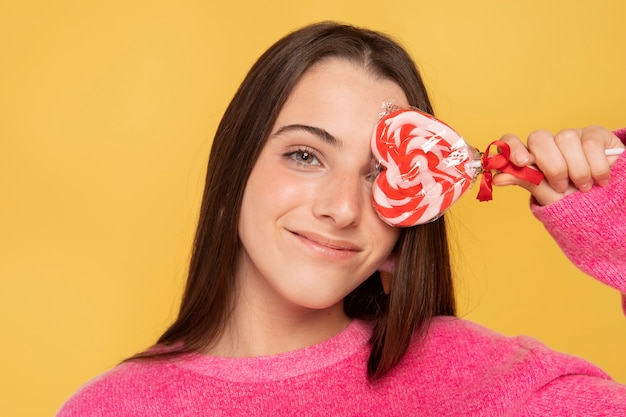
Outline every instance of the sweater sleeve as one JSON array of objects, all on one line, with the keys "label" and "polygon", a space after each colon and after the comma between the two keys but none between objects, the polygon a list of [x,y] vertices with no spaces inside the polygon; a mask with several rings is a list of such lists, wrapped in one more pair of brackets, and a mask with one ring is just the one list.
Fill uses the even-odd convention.
[{"label": "sweater sleeve", "polygon": [[417,397],[424,398],[432,397],[430,404],[440,403],[447,409],[447,413],[439,409],[439,415],[454,416],[509,416],[524,417],[539,416],[543,417],[586,416],[626,416],[626,386],[613,380],[596,366],[579,357],[554,351],[535,339],[528,336],[506,337],[478,324],[455,318],[439,318],[429,330],[429,338],[420,340],[420,349],[410,349],[407,357],[403,361],[419,363],[419,367],[409,365],[414,375],[419,368],[420,379],[411,381],[422,387],[430,382],[435,388],[428,390],[421,389]]},{"label": "sweater sleeve", "polygon": [[613,132],[626,146],[626,128],[621,128],[623,129],[619,129]]},{"label": "sweater sleeve", "polygon": [[[612,167],[609,185],[602,187],[594,186],[590,192],[576,192],[552,204],[543,207],[532,203],[531,208],[534,215],[541,221],[565,254],[579,269],[622,293],[624,310],[626,314],[626,159],[626,154],[622,154]],[[623,133],[626,137],[626,128]]]},{"label": "sweater sleeve", "polygon": [[520,417],[543,416],[572,416],[576,415],[593,416],[623,416],[626,411],[626,386],[618,384],[614,381],[580,374],[570,374],[561,376],[551,381],[532,394],[520,413]]}]

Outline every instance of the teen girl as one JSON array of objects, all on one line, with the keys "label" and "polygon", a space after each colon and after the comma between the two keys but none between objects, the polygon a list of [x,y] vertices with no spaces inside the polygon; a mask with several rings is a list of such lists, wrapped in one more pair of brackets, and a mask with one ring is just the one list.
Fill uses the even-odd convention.
[{"label": "teen girl", "polygon": [[[64,406],[58,416],[253,416],[257,415],[340,416],[503,416],[626,415],[626,388],[584,360],[549,350],[538,341],[526,337],[508,338],[456,317],[445,218],[407,228],[394,227],[382,221],[372,206],[371,185],[377,173],[369,141],[384,103],[433,111],[418,71],[408,54],[390,38],[372,31],[333,23],[322,23],[303,28],[278,41],[254,65],[227,108],[214,139],[187,284],[177,319],[153,347],[84,386]],[[621,224],[626,213],[626,157],[605,157],[604,149],[624,147],[617,135],[601,128],[565,131],[556,136],[536,131],[525,146],[512,135],[502,139],[512,147],[511,161],[518,166],[535,165],[547,178],[536,186],[505,174],[495,175],[494,184],[517,184],[528,188],[534,198],[533,211],[576,264],[602,281],[626,293],[626,229]],[[379,269],[389,269],[392,275],[387,292],[382,287]],[[586,221],[593,216],[602,224]]]}]

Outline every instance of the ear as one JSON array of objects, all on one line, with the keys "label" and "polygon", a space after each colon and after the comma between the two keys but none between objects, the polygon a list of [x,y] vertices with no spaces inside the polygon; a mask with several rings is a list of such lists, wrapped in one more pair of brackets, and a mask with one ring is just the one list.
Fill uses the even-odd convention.
[{"label": "ear", "polygon": [[395,253],[391,253],[385,262],[381,265],[380,265],[378,269],[384,293],[389,295],[391,283],[395,269]]},{"label": "ear", "polygon": [[392,273],[384,271],[379,271],[381,282],[383,288],[383,292],[388,295],[390,292],[390,288],[393,275]]}]

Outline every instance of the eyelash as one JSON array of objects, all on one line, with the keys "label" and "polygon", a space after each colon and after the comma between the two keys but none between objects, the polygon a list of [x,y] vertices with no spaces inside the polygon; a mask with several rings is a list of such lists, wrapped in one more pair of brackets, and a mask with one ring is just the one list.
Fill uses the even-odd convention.
[{"label": "eyelash", "polygon": [[[284,156],[290,159],[299,165],[305,167],[321,165],[321,162],[318,156],[316,151],[308,147],[300,147],[285,153]],[[371,170],[365,177],[368,182],[374,182],[378,176],[385,168],[377,161],[372,161],[372,165]],[[301,161],[300,157],[306,155],[308,159],[306,160],[317,161],[317,164],[310,162]]]},{"label": "eyelash", "polygon": [[[298,148],[292,151],[285,153],[285,156],[293,160],[298,164],[304,166],[309,166],[316,165],[311,162],[306,161],[317,161],[317,165],[321,164],[316,152],[310,148],[306,147],[301,147],[303,148]],[[305,156],[306,154],[307,159],[303,161],[301,157]]]}]

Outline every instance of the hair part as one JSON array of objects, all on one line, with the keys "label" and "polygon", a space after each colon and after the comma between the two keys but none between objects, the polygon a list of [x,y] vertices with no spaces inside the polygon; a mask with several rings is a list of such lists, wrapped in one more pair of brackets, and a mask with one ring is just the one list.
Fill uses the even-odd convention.
[{"label": "hair part", "polygon": [[[433,110],[422,80],[414,63],[406,51],[388,36],[369,30],[332,22],[324,22],[308,26],[287,35],[274,44],[256,61],[233,97],[217,129],[210,154],[203,197],[186,286],[177,319],[156,342],[167,349],[149,350],[129,359],[156,359],[206,349],[215,343],[224,330],[236,301],[236,273],[241,247],[238,236],[238,226],[243,195],[249,175],[285,102],[304,73],[316,63],[332,57],[345,59],[363,67],[376,76],[393,81],[402,88],[410,105],[432,114]],[[454,315],[455,311],[449,254],[444,219],[403,230],[396,245],[397,263],[389,295],[383,293],[377,272],[347,296],[344,302],[344,309],[348,317],[373,321],[372,348],[368,364],[368,374],[372,380],[380,378],[400,361],[415,334],[423,334],[431,318],[438,315]]]}]

